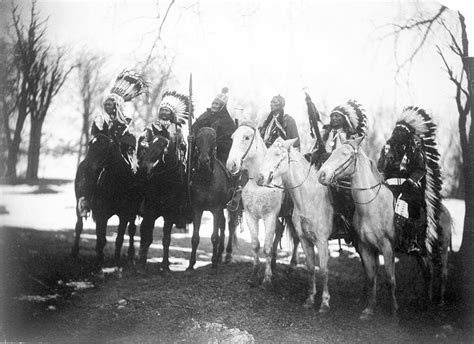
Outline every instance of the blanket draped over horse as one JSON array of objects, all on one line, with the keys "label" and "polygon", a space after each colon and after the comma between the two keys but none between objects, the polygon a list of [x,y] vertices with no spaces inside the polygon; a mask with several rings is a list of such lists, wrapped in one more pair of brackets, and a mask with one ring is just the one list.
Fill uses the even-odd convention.
[{"label": "blanket draped over horse", "polygon": [[[106,244],[106,231],[108,219],[115,214],[119,216],[115,253],[115,259],[119,260],[125,232],[128,223],[130,242],[128,253],[129,259],[134,259],[134,237],[136,228],[135,221],[140,201],[140,195],[138,191],[135,169],[121,153],[118,143],[103,134],[98,134],[89,142],[89,151],[85,159],[79,164],[76,175],[75,184],[76,202],[84,196],[84,190],[89,189],[93,190],[91,196],[91,206],[92,216],[96,224],[97,241],[96,246],[98,261],[102,262],[104,258],[103,250]],[[77,206],[76,211],[77,218],[75,230],[75,240],[73,248],[73,255],[78,255],[80,237],[83,227],[83,220]],[[90,186],[86,186],[85,183],[94,183]]]},{"label": "blanket draped over horse", "polygon": [[[319,311],[324,312],[330,309],[329,302],[330,296],[328,288],[328,263],[329,257],[328,242],[333,226],[333,216],[334,210],[330,201],[328,188],[318,183],[318,173],[315,167],[311,165],[301,153],[292,147],[294,140],[284,141],[279,137],[268,150],[259,170],[258,184],[273,189],[287,189],[294,204],[292,220],[306,256],[306,263],[312,277],[310,294],[305,303],[305,307],[313,307],[316,293],[316,257],[313,246],[317,247],[319,258],[319,263],[323,286],[322,299]],[[282,181],[278,185],[278,180]]]},{"label": "blanket draped over horse", "polygon": [[[339,180],[349,177],[351,182],[350,186],[355,204],[355,212],[353,220],[353,224],[357,237],[356,249],[360,255],[367,278],[369,293],[368,305],[362,313],[361,318],[366,319],[373,315],[376,302],[378,259],[379,254],[383,254],[385,270],[388,276],[394,314],[399,309],[395,293],[396,289],[395,272],[395,254],[396,232],[394,221],[394,198],[392,192],[383,182],[374,162],[367,157],[360,146],[363,139],[362,137],[347,142],[336,149],[320,169],[319,181],[324,185],[337,184]],[[447,258],[451,227],[451,218],[446,208],[442,207],[442,211],[438,225],[443,234],[440,249],[443,277],[447,266]],[[424,269],[424,273],[427,295],[431,300],[433,265],[430,255],[420,256],[419,261]],[[445,278],[443,278],[441,294],[444,293]]]}]

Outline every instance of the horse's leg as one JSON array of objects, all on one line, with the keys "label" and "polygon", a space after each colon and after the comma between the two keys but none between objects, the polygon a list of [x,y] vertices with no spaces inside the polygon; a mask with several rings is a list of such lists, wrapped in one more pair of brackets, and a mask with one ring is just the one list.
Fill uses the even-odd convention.
[{"label": "horse's leg", "polygon": [[389,281],[390,292],[392,300],[392,313],[395,317],[397,315],[398,307],[396,296],[396,286],[395,263],[395,256],[392,244],[386,239],[383,244],[382,248],[382,252],[384,259],[384,264],[385,268]]},{"label": "horse's leg", "polygon": [[445,301],[445,295],[446,287],[448,276],[448,257],[451,240],[452,220],[448,210],[443,205],[443,208],[440,217],[440,225],[442,229],[442,237],[440,250],[441,272],[441,277],[440,296],[439,305],[444,305]]},{"label": "horse's leg", "polygon": [[212,259],[212,268],[217,268],[218,258],[219,233],[219,223],[220,221],[218,212],[214,211],[212,211],[213,217],[213,231],[211,236],[211,240],[213,248]]},{"label": "horse's leg", "polygon": [[254,287],[258,285],[258,277],[259,257],[260,243],[258,237],[258,219],[248,212],[246,212],[245,216],[245,220],[250,232],[251,237],[251,241],[253,252],[254,257],[253,266],[253,270],[251,275],[247,282]]},{"label": "horse's leg", "polygon": [[273,247],[275,236],[275,229],[277,220],[277,216],[270,215],[264,219],[265,229],[265,234],[264,253],[266,261],[265,267],[265,271],[264,275],[263,284],[264,287],[268,287],[271,285],[272,271],[272,261],[274,257],[273,251]]},{"label": "horse's leg", "polygon": [[140,239],[139,260],[139,264],[144,267],[146,264],[147,259],[147,255],[149,247],[153,241],[153,234],[154,226],[156,218],[149,215],[145,214],[143,218],[142,222],[140,226]]},{"label": "horse's leg", "polygon": [[318,237],[316,244],[318,252],[319,258],[319,264],[322,277],[322,284],[323,290],[322,295],[322,299],[319,311],[321,313],[327,312],[330,308],[329,304],[330,296],[328,288],[328,280],[329,276],[328,271],[328,266],[329,254],[327,238],[320,240]]},{"label": "horse's leg", "polygon": [[199,232],[201,224],[201,222],[203,211],[199,209],[194,209],[193,212],[194,216],[193,221],[193,233],[191,241],[192,246],[192,250],[189,263],[187,270],[191,271],[194,270],[194,266],[196,262],[196,253],[200,240]]},{"label": "horse's leg", "polygon": [[128,260],[133,263],[135,256],[134,237],[136,233],[136,231],[135,216],[132,216],[129,221],[128,227],[129,241],[128,256]]},{"label": "horse's leg", "polygon": [[228,222],[229,233],[229,237],[226,249],[226,254],[224,262],[229,264],[232,260],[232,254],[233,246],[236,242],[236,229],[238,220],[238,216],[237,212],[228,212],[229,221]]},{"label": "horse's leg", "polygon": [[432,302],[433,276],[434,267],[433,269],[433,263],[430,257],[417,255],[417,260],[422,270],[424,279],[425,287],[425,298],[429,304]]},{"label": "horse's leg", "polygon": [[284,228],[283,223],[279,220],[281,219],[277,218],[275,224],[275,228],[274,233],[275,233],[273,242],[271,260],[271,268],[275,270],[276,264],[276,258],[278,250],[278,245],[281,241],[281,239],[283,235]]},{"label": "horse's leg", "polygon": [[225,218],[223,209],[221,209],[217,212],[218,216],[218,225],[220,233],[219,236],[219,240],[217,254],[217,262],[218,264],[222,263],[222,256],[225,246],[225,234],[226,220]]},{"label": "horse's leg", "polygon": [[378,263],[377,262],[377,254],[370,249],[365,243],[359,242],[359,248],[360,252],[359,253],[364,266],[367,280],[368,290],[368,305],[363,311],[360,317],[361,320],[366,320],[373,316],[376,303],[377,274]]},{"label": "horse's leg", "polygon": [[298,262],[298,257],[297,252],[300,241],[299,237],[295,228],[295,226],[291,217],[287,217],[286,222],[291,236],[293,241],[293,245],[292,256],[290,263],[290,269],[294,269],[297,266]]},{"label": "horse's leg", "polygon": [[75,235],[74,244],[72,250],[72,257],[77,258],[79,251],[79,247],[80,237],[83,230],[83,219],[80,215],[76,209],[76,214],[77,218],[75,228]]},{"label": "horse's leg", "polygon": [[317,292],[316,281],[315,257],[314,247],[313,243],[306,238],[302,236],[301,239],[301,243],[306,259],[306,265],[311,277],[311,285],[309,294],[304,304],[304,308],[314,308],[314,302],[315,296]]},{"label": "horse's leg", "polygon": [[126,227],[128,223],[128,218],[124,216],[120,216],[119,219],[119,224],[117,230],[117,236],[115,244],[115,253],[114,257],[116,262],[119,263],[121,255],[121,251],[123,244]]},{"label": "horse's leg", "polygon": [[101,265],[104,261],[104,255],[103,250],[106,245],[106,235],[107,219],[103,216],[98,216],[96,222],[96,237],[97,235],[96,244],[96,252],[98,264]]},{"label": "horse's leg", "polygon": [[172,220],[166,219],[164,220],[163,231],[163,237],[162,241],[163,247],[163,256],[162,263],[161,265],[164,271],[170,271],[169,264],[170,266],[169,257],[169,249],[171,241],[171,232],[173,224]]}]

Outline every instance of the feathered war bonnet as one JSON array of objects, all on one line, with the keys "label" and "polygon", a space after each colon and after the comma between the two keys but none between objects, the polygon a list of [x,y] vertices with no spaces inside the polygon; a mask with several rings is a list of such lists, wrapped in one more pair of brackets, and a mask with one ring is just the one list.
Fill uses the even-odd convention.
[{"label": "feathered war bonnet", "polygon": [[163,95],[162,100],[160,104],[160,108],[168,108],[174,115],[178,124],[183,124],[187,123],[192,105],[190,102],[188,97],[175,91],[166,91]]},{"label": "feathered war bonnet", "polygon": [[124,70],[118,75],[110,92],[111,93],[104,98],[104,103],[108,100],[113,100],[116,106],[117,119],[126,124],[126,117],[124,113],[124,103],[142,94],[148,94],[151,84],[149,83],[141,76],[134,71]]},{"label": "feathered war bonnet", "polygon": [[425,243],[429,253],[432,253],[432,248],[439,238],[439,215],[441,211],[441,193],[442,183],[439,159],[440,159],[436,141],[436,125],[429,114],[425,110],[418,107],[410,106],[405,108],[400,116],[392,133],[391,142],[400,142],[404,143],[408,139],[420,141],[425,152],[426,183],[425,198],[427,217],[427,231]]},{"label": "feathered war bonnet", "polygon": [[336,113],[342,116],[345,120],[348,126],[353,130],[360,136],[364,136],[367,135],[368,129],[368,123],[366,114],[365,110],[361,104],[354,100],[349,100],[345,103],[335,107],[331,112],[331,114]]}]

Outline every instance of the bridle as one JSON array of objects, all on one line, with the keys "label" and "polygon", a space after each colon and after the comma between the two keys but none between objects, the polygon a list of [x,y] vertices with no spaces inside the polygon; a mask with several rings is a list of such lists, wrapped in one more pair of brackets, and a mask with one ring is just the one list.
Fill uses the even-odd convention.
[{"label": "bridle", "polygon": [[[275,184],[272,183],[264,186],[268,188],[276,188],[284,190],[290,190],[295,189],[301,186],[305,183],[309,176],[312,167],[311,163],[310,163],[305,177],[302,182],[294,186],[289,187],[285,187]],[[293,161],[298,161],[296,160],[292,160],[291,161],[289,152],[288,151],[288,156],[284,156],[276,163],[271,171],[270,171],[268,179],[271,180],[273,179],[274,171],[276,171],[280,166],[282,162],[286,159],[288,159],[288,165]]]},{"label": "bridle", "polygon": [[[379,193],[382,186],[383,182],[379,182],[372,186],[365,188],[360,188],[352,187],[352,179],[357,167],[357,163],[359,155],[359,150],[360,146],[354,147],[348,141],[342,145],[347,145],[351,147],[352,151],[348,159],[342,163],[339,167],[336,168],[334,173],[330,180],[330,185],[339,188],[351,190],[364,191],[372,190],[378,188],[373,198],[367,202],[356,202],[354,199],[354,203],[359,204],[368,204],[375,200]],[[353,171],[349,174],[350,180],[349,186],[344,185],[343,182],[336,180],[335,178],[340,175],[349,168],[352,163],[353,167]]]},{"label": "bridle", "polygon": [[244,153],[240,159],[240,166],[242,166],[243,162],[247,156],[255,140],[256,133],[256,129],[255,128],[251,126],[246,124],[242,124],[241,127],[244,126],[251,128],[253,131],[252,139],[251,140],[249,145]]}]

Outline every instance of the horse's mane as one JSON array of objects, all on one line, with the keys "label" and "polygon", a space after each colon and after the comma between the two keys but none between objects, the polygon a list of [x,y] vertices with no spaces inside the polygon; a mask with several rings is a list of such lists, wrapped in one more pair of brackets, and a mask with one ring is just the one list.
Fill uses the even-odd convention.
[{"label": "horse's mane", "polygon": [[382,175],[378,170],[376,162],[365,154],[366,153],[362,150],[359,151],[362,152],[364,157],[366,158],[368,162],[372,173],[376,178],[378,183],[382,183],[384,180],[383,176]]}]

